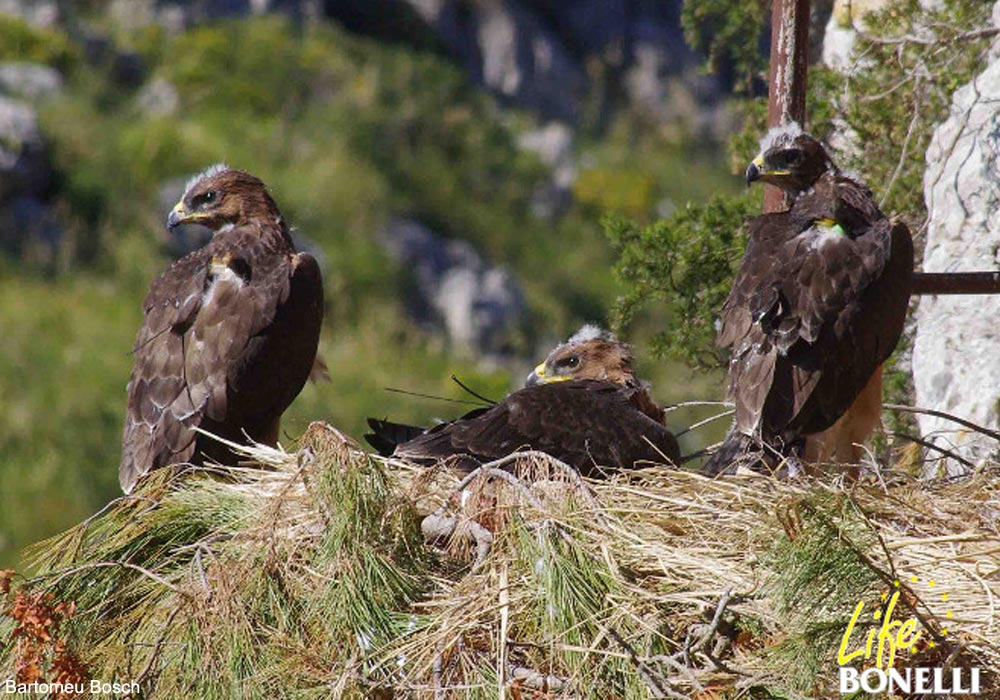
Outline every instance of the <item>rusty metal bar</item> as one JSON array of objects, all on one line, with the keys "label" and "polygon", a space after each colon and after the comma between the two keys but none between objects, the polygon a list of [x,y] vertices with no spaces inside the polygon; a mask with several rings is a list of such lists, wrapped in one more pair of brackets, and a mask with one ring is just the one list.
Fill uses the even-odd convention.
[{"label": "rusty metal bar", "polygon": [[1000,271],[984,272],[966,272],[942,273],[914,272],[911,295],[962,295],[995,294],[1000,293]]},{"label": "rusty metal bar", "polygon": [[[805,126],[806,87],[808,63],[808,38],[810,18],[810,0],[773,0],[772,9],[769,84],[767,123],[769,127],[777,126],[793,121]],[[780,189],[769,185],[765,187],[764,204],[764,213],[786,210],[787,205]]]}]

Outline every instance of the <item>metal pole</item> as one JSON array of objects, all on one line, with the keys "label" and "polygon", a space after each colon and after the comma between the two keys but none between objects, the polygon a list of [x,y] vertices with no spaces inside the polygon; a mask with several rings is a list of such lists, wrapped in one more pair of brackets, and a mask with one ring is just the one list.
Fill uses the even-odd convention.
[{"label": "metal pole", "polygon": [[1000,271],[984,272],[977,272],[937,273],[914,272],[911,295],[960,295],[993,294],[1000,293]]},{"label": "metal pole", "polygon": [[[773,0],[772,7],[768,110],[767,117],[768,127],[778,126],[794,121],[805,127],[806,88],[808,61],[808,39],[810,16],[810,0]],[[765,187],[764,212],[768,213],[785,210],[787,205],[780,189],[769,185]]]}]

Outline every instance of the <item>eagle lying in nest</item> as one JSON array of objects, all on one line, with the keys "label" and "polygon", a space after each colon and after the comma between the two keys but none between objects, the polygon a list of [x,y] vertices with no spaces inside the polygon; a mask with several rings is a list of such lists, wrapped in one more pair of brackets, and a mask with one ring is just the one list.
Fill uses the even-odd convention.
[{"label": "eagle lying in nest", "polygon": [[627,468],[646,463],[681,463],[676,437],[664,426],[664,411],[650,397],[648,385],[634,376],[632,350],[609,333],[587,325],[565,343],[560,345],[527,377],[526,386],[493,405],[476,409],[455,420],[426,429],[368,418],[372,432],[364,437],[379,453],[426,465],[445,463],[466,472],[520,450],[542,451],[572,466],[585,476],[600,476],[613,469]]}]

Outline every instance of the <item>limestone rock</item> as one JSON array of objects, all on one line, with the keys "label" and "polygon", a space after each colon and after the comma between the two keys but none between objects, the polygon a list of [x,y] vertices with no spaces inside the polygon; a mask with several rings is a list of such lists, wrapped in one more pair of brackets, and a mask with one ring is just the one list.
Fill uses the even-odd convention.
[{"label": "limestone rock", "polygon": [[[981,74],[954,94],[949,118],[936,129],[926,155],[928,165],[924,178],[924,193],[930,215],[923,265],[924,271],[1000,270],[1000,59],[994,58]],[[917,313],[917,331],[913,354],[913,370],[917,404],[923,407],[945,411],[995,429],[1000,428],[1000,305],[1000,296],[943,296],[922,298]],[[921,416],[919,420],[922,434],[975,461],[998,452],[998,443],[943,419]],[[946,466],[953,473],[961,468],[952,462]]]},{"label": "limestone rock", "polygon": [[520,149],[536,154],[544,165],[550,169],[552,176],[533,193],[531,205],[533,214],[541,218],[554,218],[563,213],[572,202],[571,190],[579,172],[576,163],[574,144],[574,133],[569,126],[561,122],[550,122],[542,127],[519,134],[517,144]]},{"label": "limestone rock", "polygon": [[51,67],[41,64],[26,62],[2,62],[0,66],[0,92],[25,99],[34,100],[56,96],[62,92],[64,85],[63,79],[59,72]]},{"label": "limestone rock", "polygon": [[18,194],[36,195],[45,192],[48,187],[50,175],[46,149],[41,135],[35,110],[28,104],[0,95],[0,202]]},{"label": "limestone rock", "polygon": [[525,308],[522,293],[513,275],[506,269],[490,265],[468,242],[443,239],[421,223],[408,219],[398,219],[389,223],[380,236],[386,251],[401,267],[412,274],[415,293],[411,299],[411,310],[419,320],[443,331],[452,345],[461,351],[480,357],[505,355],[511,337],[522,319]]},{"label": "limestone rock", "polygon": [[14,15],[35,26],[46,28],[55,26],[61,19],[58,0],[0,0],[0,14]]},{"label": "limestone rock", "polygon": [[144,86],[136,97],[137,104],[144,113],[152,117],[164,117],[176,114],[180,107],[180,96],[172,83],[164,78],[154,78]]}]

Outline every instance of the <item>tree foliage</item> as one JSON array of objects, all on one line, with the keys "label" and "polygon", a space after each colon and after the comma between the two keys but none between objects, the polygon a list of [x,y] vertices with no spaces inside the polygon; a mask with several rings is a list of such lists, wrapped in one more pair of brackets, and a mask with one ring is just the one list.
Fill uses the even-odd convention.
[{"label": "tree foliage", "polygon": [[716,332],[715,319],[725,299],[745,244],[744,222],[760,210],[757,198],[716,196],[703,205],[690,204],[668,218],[643,228],[622,218],[608,218],[606,229],[619,254],[616,272],[628,291],[619,299],[615,312],[615,323],[620,326],[632,317],[638,307],[652,300],[667,302],[671,310],[669,326],[654,337],[653,343],[655,352],[704,368],[723,366],[725,358],[714,342]]},{"label": "tree foliage", "polygon": [[770,2],[762,0],[687,0],[682,8],[681,21],[687,42],[695,49],[706,56],[709,69],[717,73],[730,73],[735,87],[742,92],[748,92],[755,79],[764,77],[768,61],[760,49],[760,43]]}]

